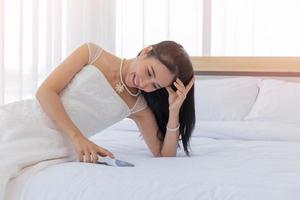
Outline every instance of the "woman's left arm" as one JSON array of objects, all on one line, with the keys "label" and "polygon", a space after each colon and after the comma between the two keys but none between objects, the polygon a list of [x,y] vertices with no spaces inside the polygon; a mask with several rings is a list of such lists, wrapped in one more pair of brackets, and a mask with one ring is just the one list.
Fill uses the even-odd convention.
[{"label": "woman's left arm", "polygon": [[[174,157],[176,156],[178,143],[179,137],[179,129],[172,131],[166,130],[166,133],[161,151],[161,154],[168,157]],[[175,129],[178,127],[179,123],[179,111],[177,112],[169,112],[169,117],[167,125],[167,127],[171,129]]]},{"label": "woman's left arm", "polygon": [[174,157],[176,156],[179,137],[179,128],[178,130],[179,122],[179,114],[180,108],[185,99],[188,92],[191,88],[194,82],[194,77],[186,87],[178,78],[174,84],[178,91],[174,91],[170,86],[166,88],[169,94],[169,117],[167,125],[167,129],[163,143],[157,137],[157,133],[159,129],[154,115],[150,108],[147,108],[141,111],[130,117],[135,121],[147,145],[155,157]]},{"label": "woman's left arm", "polygon": [[174,84],[177,89],[175,92],[170,86],[166,88],[168,92],[169,98],[168,96],[169,106],[169,117],[166,129],[167,129],[166,132],[165,137],[161,151],[161,154],[167,156],[176,156],[177,149],[179,137],[179,125],[180,127],[179,120],[179,115],[180,109],[189,91],[192,87],[195,79],[194,76],[187,86],[184,85],[181,80],[177,78]]},{"label": "woman's left arm", "polygon": [[[157,136],[159,129],[154,115],[150,108],[147,108],[129,117],[134,120],[138,127],[140,132],[141,133],[143,137],[145,142],[154,156],[157,157],[171,157],[176,156],[177,145],[178,143],[179,132],[177,129],[176,133],[169,134],[167,133],[164,139],[164,142],[161,142]],[[178,124],[178,117],[174,117],[174,119],[170,114],[169,122],[176,123]],[[171,129],[171,124],[170,127]]]}]

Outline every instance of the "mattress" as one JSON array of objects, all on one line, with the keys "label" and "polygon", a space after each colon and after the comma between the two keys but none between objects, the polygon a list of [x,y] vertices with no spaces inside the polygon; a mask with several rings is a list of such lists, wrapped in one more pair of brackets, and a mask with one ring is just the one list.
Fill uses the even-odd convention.
[{"label": "mattress", "polygon": [[[139,200],[143,199],[164,200],[188,199],[219,200],[264,200],[268,199],[277,200],[300,200],[300,142],[289,140],[247,140],[227,138],[211,138],[206,134],[195,134],[191,139],[191,157],[185,156],[182,149],[178,151],[177,157],[153,157],[139,133],[132,125],[119,124],[113,128],[108,129],[90,138],[95,143],[112,151],[117,158],[133,163],[136,167],[115,167],[97,164],[73,162],[59,164],[51,166],[41,171],[34,176],[26,187],[23,200],[101,200],[124,199]],[[202,131],[198,129],[194,131]]]}]

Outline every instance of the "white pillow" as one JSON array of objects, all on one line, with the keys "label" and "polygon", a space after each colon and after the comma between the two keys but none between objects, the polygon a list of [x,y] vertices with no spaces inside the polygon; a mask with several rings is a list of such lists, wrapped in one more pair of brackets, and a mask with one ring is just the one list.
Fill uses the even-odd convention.
[{"label": "white pillow", "polygon": [[255,77],[234,77],[236,78],[213,79],[195,80],[195,104],[196,116],[197,120],[219,120],[226,121],[237,120],[241,120],[248,114],[252,107],[258,94],[258,84],[261,78]]},{"label": "white pillow", "polygon": [[300,123],[300,82],[294,82],[281,80],[269,79],[265,79],[261,81],[259,94],[257,100],[249,114],[245,118],[244,120],[259,121],[271,121],[293,123]]},{"label": "white pillow", "polygon": [[200,121],[200,120],[196,122],[195,130],[192,134],[193,137],[207,137],[217,139],[227,139],[250,140],[278,141],[296,141],[300,142],[300,124],[293,123],[277,122],[272,122],[250,121]]}]

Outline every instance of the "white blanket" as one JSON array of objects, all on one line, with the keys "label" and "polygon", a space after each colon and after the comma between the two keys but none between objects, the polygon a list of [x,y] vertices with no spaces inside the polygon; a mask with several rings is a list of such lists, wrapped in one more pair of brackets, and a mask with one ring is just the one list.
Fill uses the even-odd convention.
[{"label": "white blanket", "polygon": [[[74,163],[66,163],[54,165],[40,172],[29,181],[24,196],[24,200],[63,200],[70,199],[74,200],[129,199],[133,200],[148,199],[158,200],[163,199],[171,200],[181,199],[248,200],[300,200],[300,142],[284,141],[282,135],[280,141],[252,140],[239,140],[224,136],[222,140],[203,137],[192,137],[191,143],[192,151],[192,157],[185,157],[183,151],[179,151],[177,158],[153,158],[137,131],[123,131],[109,129],[91,138],[98,144],[114,152],[117,158],[125,160],[135,164],[135,167],[125,168],[112,167],[94,164]],[[276,130],[273,126],[269,131]],[[286,135],[290,141],[291,136]],[[246,131],[242,129],[240,134]]]},{"label": "white blanket", "polygon": [[[0,108],[0,166],[0,200],[19,200],[23,190],[23,187],[31,175],[47,166],[58,163],[74,160],[74,152],[72,146],[65,136],[52,127],[51,124],[46,117],[42,118],[37,114],[41,111],[34,100],[25,100],[8,104]],[[43,120],[51,125],[46,126]]]},{"label": "white blanket", "polygon": [[[69,150],[66,145],[62,140],[57,138],[52,140],[48,138],[36,137],[35,139],[26,140],[26,139],[4,145],[1,146],[0,151],[1,160],[0,171],[0,199],[9,200],[18,200],[21,198],[24,186],[25,186],[29,178],[38,171],[46,167],[54,164],[67,162],[71,160],[75,160],[74,157],[69,157]],[[38,143],[41,145],[38,147],[34,144]],[[52,150],[48,148],[53,148]]]}]

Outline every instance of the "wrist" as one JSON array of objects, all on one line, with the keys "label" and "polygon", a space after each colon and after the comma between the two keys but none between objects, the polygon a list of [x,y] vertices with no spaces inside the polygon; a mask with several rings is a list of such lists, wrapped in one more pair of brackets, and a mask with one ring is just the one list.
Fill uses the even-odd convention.
[{"label": "wrist", "polygon": [[175,126],[173,129],[173,127],[169,127],[167,124],[166,128],[167,132],[177,132],[179,130],[180,126],[179,122],[176,128]]},{"label": "wrist", "polygon": [[72,132],[68,134],[70,139],[73,141],[74,140],[76,140],[82,136],[83,135],[79,132]]},{"label": "wrist", "polygon": [[177,109],[169,109],[169,117],[178,117],[179,115],[179,110]]},{"label": "wrist", "polygon": [[169,119],[167,125],[168,128],[170,129],[174,129],[178,127],[179,125],[179,112],[173,111],[174,112],[170,112],[169,115]]}]

